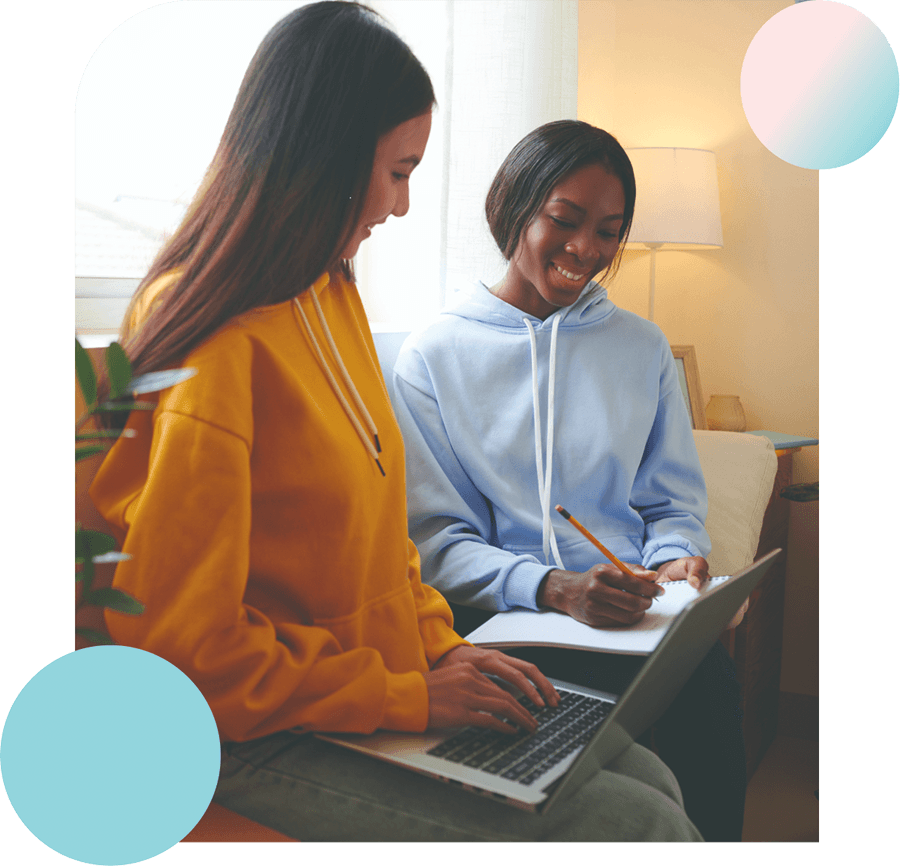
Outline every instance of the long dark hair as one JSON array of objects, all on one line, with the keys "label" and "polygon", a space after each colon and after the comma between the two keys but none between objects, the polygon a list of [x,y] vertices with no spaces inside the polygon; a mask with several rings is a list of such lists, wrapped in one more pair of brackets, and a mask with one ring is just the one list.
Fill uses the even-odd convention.
[{"label": "long dark hair", "polygon": [[607,132],[582,121],[565,120],[548,123],[534,130],[517,143],[497,171],[486,198],[485,211],[490,230],[504,258],[509,262],[517,247],[522,233],[534,218],[552,189],[569,173],[586,165],[599,164],[622,182],[625,199],[625,214],[619,233],[619,250],[604,276],[616,273],[633,219],[636,194],[634,172],[629,158],[617,140]]},{"label": "long dark hair", "polygon": [[364,205],[379,137],[402,123],[428,112],[436,101],[429,76],[407,45],[368,6],[342,0],[306,5],[285,16],[264,38],[248,67],[217,150],[200,189],[179,228],[158,255],[136,292],[131,309],[141,302],[150,286],[165,274],[178,273],[134,333],[123,332],[123,341],[135,374],[172,367],[234,316],[255,308],[287,300],[307,289],[324,272],[352,277],[351,264],[339,258],[357,224]]}]

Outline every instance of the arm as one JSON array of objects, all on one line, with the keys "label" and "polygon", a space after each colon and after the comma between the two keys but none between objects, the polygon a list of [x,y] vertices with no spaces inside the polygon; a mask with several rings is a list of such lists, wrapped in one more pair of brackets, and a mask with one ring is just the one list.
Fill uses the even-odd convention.
[{"label": "arm", "polygon": [[[118,441],[98,476],[92,493],[110,520],[128,528],[124,548],[134,558],[117,569],[115,583],[145,602],[145,614],[135,617],[107,613],[109,631],[116,641],[156,653],[181,669],[193,680],[209,702],[224,739],[242,741],[298,726],[312,730],[372,731],[379,727],[421,731],[427,723],[428,698],[423,674],[417,671],[392,672],[376,649],[360,647],[345,651],[328,628],[314,625],[313,610],[302,621],[292,609],[260,608],[249,586],[251,521],[250,447],[240,435],[174,412],[161,412],[152,430],[146,418],[136,439]],[[146,442],[153,433],[147,481],[141,485],[147,464]],[[302,581],[309,562],[297,561],[297,580]]]},{"label": "arm", "polygon": [[450,442],[423,364],[417,364],[414,352],[404,359],[403,374],[394,372],[394,406],[406,448],[409,532],[421,555],[423,580],[436,588],[451,601],[484,609],[500,611],[519,607],[537,609],[536,592],[541,581],[550,569],[532,556],[509,553],[491,544],[493,521],[491,506],[470,478]]},{"label": "arm", "polygon": [[663,563],[687,557],[705,557],[712,547],[704,525],[707,512],[706,488],[693,437],[693,433],[671,355],[666,350],[660,382],[660,395],[656,415],[632,489],[631,504],[642,517],[645,527],[642,564],[648,569],[657,570]]}]

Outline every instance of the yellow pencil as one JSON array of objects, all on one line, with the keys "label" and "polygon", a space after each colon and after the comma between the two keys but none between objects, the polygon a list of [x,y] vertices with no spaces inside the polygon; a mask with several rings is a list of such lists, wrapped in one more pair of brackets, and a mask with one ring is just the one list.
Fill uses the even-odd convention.
[{"label": "yellow pencil", "polygon": [[618,568],[624,573],[630,576],[635,577],[653,582],[652,572],[647,575],[637,575],[616,557],[586,529],[568,512],[562,506],[557,505],[556,510],[588,539],[595,546]]}]

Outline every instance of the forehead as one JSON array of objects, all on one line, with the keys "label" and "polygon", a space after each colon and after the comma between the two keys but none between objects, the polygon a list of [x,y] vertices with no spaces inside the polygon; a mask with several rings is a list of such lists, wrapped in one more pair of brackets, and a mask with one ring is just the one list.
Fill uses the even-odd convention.
[{"label": "forehead", "polygon": [[547,197],[547,204],[562,198],[586,211],[593,210],[599,206],[610,213],[623,213],[625,206],[625,196],[622,184],[617,176],[599,164],[590,164],[576,169],[563,177],[552,187]]},{"label": "forehead", "polygon": [[407,120],[389,131],[379,138],[376,150],[376,160],[395,162],[403,160],[410,160],[421,161],[423,156],[430,132],[432,119],[431,112]]}]

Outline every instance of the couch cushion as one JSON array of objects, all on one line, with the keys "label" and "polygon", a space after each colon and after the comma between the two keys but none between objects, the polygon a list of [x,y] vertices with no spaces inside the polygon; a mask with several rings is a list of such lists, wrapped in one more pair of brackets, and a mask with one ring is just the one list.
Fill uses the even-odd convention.
[{"label": "couch cushion", "polygon": [[764,515],[773,489],[778,460],[772,442],[765,437],[750,434],[719,431],[694,430],[694,435],[707,488],[709,506],[706,527],[712,541],[712,552],[708,558],[711,575],[732,574],[751,563],[757,551]]}]

